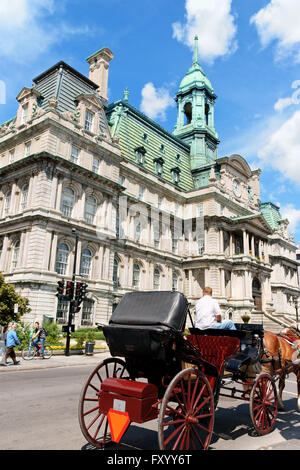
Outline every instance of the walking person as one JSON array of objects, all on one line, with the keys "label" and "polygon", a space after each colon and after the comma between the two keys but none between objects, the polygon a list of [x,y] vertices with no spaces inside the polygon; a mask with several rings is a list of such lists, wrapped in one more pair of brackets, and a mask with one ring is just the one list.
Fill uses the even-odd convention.
[{"label": "walking person", "polygon": [[196,309],[195,328],[200,328],[198,329],[204,330],[209,328],[224,329],[236,330],[234,323],[230,320],[226,321],[222,321],[222,314],[218,302],[212,298],[212,287],[204,287],[203,292],[203,297],[197,301],[195,308]]},{"label": "walking person", "polygon": [[6,340],[8,329],[8,325],[5,325],[3,328],[0,339],[0,350],[2,350],[2,360],[0,363],[1,367],[2,366],[8,365],[6,363],[5,357],[6,349]]},{"label": "walking person", "polygon": [[7,358],[9,357],[13,360],[13,364],[16,365],[20,363],[20,361],[17,361],[16,356],[14,349],[14,347],[20,344],[16,331],[16,324],[13,324],[10,330],[8,331],[6,339],[6,345],[5,362],[7,362]]}]

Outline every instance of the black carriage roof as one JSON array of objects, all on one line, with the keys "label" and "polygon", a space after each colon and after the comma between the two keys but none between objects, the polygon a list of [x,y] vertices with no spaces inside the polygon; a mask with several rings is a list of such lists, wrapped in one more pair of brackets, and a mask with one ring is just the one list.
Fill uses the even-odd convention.
[{"label": "black carriage roof", "polygon": [[168,291],[156,291],[152,292],[131,292],[124,295],[111,317],[109,324],[114,325],[141,326],[154,326],[163,325],[181,332],[184,329],[188,307],[188,302],[184,295],[178,292]]}]

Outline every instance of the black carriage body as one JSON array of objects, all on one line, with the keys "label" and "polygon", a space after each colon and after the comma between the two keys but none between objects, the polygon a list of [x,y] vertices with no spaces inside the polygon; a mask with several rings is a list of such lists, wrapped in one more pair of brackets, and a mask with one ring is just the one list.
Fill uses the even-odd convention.
[{"label": "black carriage body", "polygon": [[103,327],[103,331],[112,356],[124,357],[129,371],[132,377],[146,377],[150,382],[159,384],[163,376],[167,373],[173,376],[180,370],[180,364],[174,354],[177,342],[182,336],[184,331],[188,309],[188,302],[184,295],[178,292],[159,291],[157,292],[131,292],[124,295],[111,317],[108,325]]}]

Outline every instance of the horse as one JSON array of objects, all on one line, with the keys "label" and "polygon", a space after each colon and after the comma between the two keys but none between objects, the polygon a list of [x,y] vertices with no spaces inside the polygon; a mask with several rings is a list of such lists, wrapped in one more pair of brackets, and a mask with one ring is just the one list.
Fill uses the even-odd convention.
[{"label": "horse", "polygon": [[277,334],[267,331],[264,332],[264,337],[263,341],[264,351],[262,358],[262,371],[271,374],[277,373],[279,377],[278,404],[278,409],[284,410],[282,395],[285,385],[286,376],[290,373],[295,373],[297,380],[297,386],[298,398],[297,405],[300,412],[300,333],[298,329],[292,328],[286,328],[281,333]]}]

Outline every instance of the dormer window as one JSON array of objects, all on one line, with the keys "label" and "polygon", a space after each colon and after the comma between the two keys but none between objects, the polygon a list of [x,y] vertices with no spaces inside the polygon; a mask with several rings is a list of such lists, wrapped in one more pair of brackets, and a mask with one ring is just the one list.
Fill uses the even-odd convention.
[{"label": "dormer window", "polygon": [[163,167],[164,161],[161,157],[154,160],[155,164],[155,170],[157,175],[161,177],[162,177],[163,173]]},{"label": "dormer window", "polygon": [[86,111],[85,117],[85,121],[84,128],[85,130],[92,131],[93,123],[94,114],[89,111]]},{"label": "dormer window", "polygon": [[135,150],[136,161],[139,165],[143,166],[145,162],[145,157],[146,151],[144,147],[140,147]]},{"label": "dormer window", "polygon": [[176,186],[179,185],[180,177],[180,173],[181,171],[179,167],[176,167],[171,170],[173,182]]},{"label": "dormer window", "polygon": [[23,106],[22,107],[21,124],[26,124],[28,117],[28,104],[27,104]]}]

